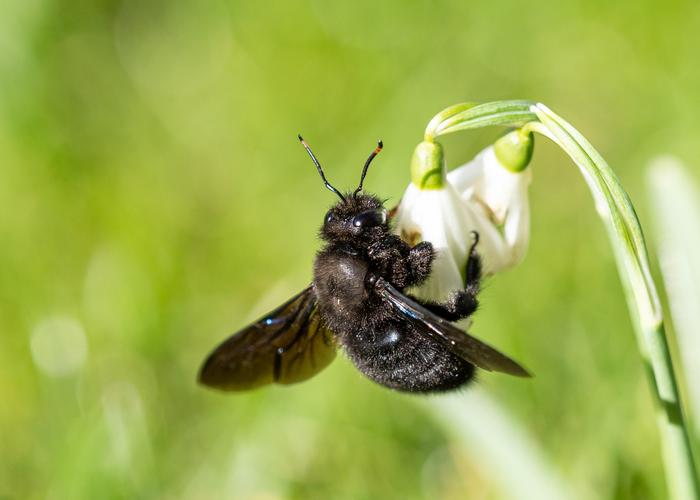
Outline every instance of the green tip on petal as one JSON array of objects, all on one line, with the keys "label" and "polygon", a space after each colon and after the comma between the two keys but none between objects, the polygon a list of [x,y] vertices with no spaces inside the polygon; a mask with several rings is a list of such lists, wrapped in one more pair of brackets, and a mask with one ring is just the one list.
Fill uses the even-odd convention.
[{"label": "green tip on petal", "polygon": [[521,129],[517,129],[503,136],[496,141],[494,145],[494,150],[497,160],[508,170],[515,173],[523,171],[528,165],[532,157],[534,146],[534,138],[532,133]]},{"label": "green tip on petal", "polygon": [[444,159],[443,149],[440,143],[424,141],[417,146],[413,154],[411,162],[411,179],[413,184],[422,190],[439,189],[443,188],[446,181],[446,171]]}]

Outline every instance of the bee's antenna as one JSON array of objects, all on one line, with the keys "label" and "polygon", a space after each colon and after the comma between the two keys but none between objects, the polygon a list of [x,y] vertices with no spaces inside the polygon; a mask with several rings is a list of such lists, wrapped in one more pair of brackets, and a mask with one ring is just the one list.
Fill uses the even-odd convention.
[{"label": "bee's antenna", "polygon": [[342,201],[346,201],[345,200],[344,196],[333,186],[328,182],[325,176],[321,166],[319,162],[302,136],[298,133],[298,138],[301,143],[308,153],[316,167],[326,187],[331,191],[340,197]]},{"label": "bee's antenna", "polygon": [[353,196],[356,196],[363,188],[363,183],[369,167],[372,161],[383,148],[383,143],[380,139],[377,146],[374,150],[370,155],[366,161],[363,168],[360,181],[358,188],[354,191]]}]

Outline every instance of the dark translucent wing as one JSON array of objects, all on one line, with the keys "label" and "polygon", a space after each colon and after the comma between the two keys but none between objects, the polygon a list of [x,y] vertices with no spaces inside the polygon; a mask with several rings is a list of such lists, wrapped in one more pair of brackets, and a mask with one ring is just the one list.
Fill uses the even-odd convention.
[{"label": "dark translucent wing", "polygon": [[290,384],[305,380],[319,372],[333,360],[336,351],[331,333],[325,326],[318,311],[315,293],[311,286],[259,320],[227,339],[212,352],[204,363],[199,374],[199,383],[219,389],[233,391],[250,389],[271,383]]},{"label": "dark translucent wing", "polygon": [[524,368],[515,361],[495,349],[458,328],[450,322],[438,316],[413,300],[404,295],[383,279],[379,279],[375,285],[377,293],[389,302],[402,317],[409,321],[420,331],[440,342],[454,354],[482,369],[501,372],[516,376],[527,377],[531,376]]}]

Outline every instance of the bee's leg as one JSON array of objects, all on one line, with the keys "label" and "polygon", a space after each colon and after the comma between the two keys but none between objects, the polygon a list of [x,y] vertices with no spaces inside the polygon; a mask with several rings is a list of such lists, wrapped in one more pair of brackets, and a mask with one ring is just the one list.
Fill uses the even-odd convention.
[{"label": "bee's leg", "polygon": [[452,293],[446,302],[442,303],[423,302],[423,305],[433,312],[450,321],[456,321],[470,316],[478,309],[478,301],[477,296],[480,290],[480,284],[482,269],[481,259],[476,251],[476,247],[479,240],[479,234],[473,230],[474,242],[471,247],[465,270],[465,288]]},{"label": "bee's leg", "polygon": [[390,235],[370,245],[367,251],[367,256],[379,275],[388,280],[391,284],[399,289],[402,289],[410,284],[411,278],[411,273],[407,258],[409,251],[409,246],[397,236]]},{"label": "bee's leg", "polygon": [[479,235],[477,231],[472,231],[474,241],[470,249],[469,257],[468,258],[465,269],[465,282],[467,286],[475,283],[478,285],[480,281],[482,273],[482,263],[480,257],[476,251],[476,247],[479,241]]},{"label": "bee's leg", "polygon": [[430,242],[424,241],[411,248],[408,255],[408,263],[410,271],[410,284],[411,286],[420,284],[427,279],[431,272],[431,268],[435,253],[432,245]]},{"label": "bee's leg", "polygon": [[477,310],[478,306],[477,295],[479,291],[479,287],[477,283],[476,285],[469,285],[464,289],[453,292],[447,300],[442,303],[437,303],[418,299],[412,297],[432,312],[449,321],[457,321],[469,317]]},{"label": "bee's leg", "polygon": [[392,285],[400,289],[417,284],[423,281],[429,276],[434,255],[432,244],[428,242],[422,242],[412,248],[397,236],[391,235],[371,245],[368,249],[368,257],[378,271],[380,275],[387,279]]}]

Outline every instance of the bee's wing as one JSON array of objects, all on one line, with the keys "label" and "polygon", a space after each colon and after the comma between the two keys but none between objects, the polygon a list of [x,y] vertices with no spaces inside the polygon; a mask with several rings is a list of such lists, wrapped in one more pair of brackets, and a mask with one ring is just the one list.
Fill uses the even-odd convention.
[{"label": "bee's wing", "polygon": [[331,333],[324,324],[318,310],[314,289],[310,286],[262,318],[227,339],[210,354],[200,369],[199,382],[214,388],[231,391],[251,389],[271,383],[289,384],[306,380],[322,370],[334,359],[336,351]]},{"label": "bee's wing", "polygon": [[441,343],[452,353],[482,369],[501,372],[516,376],[525,377],[532,376],[520,364],[495,349],[458,328],[450,322],[440,317],[398,291],[384,279],[379,279],[375,285],[376,292],[390,303],[396,312],[400,314],[402,318],[410,322],[416,329]]}]

